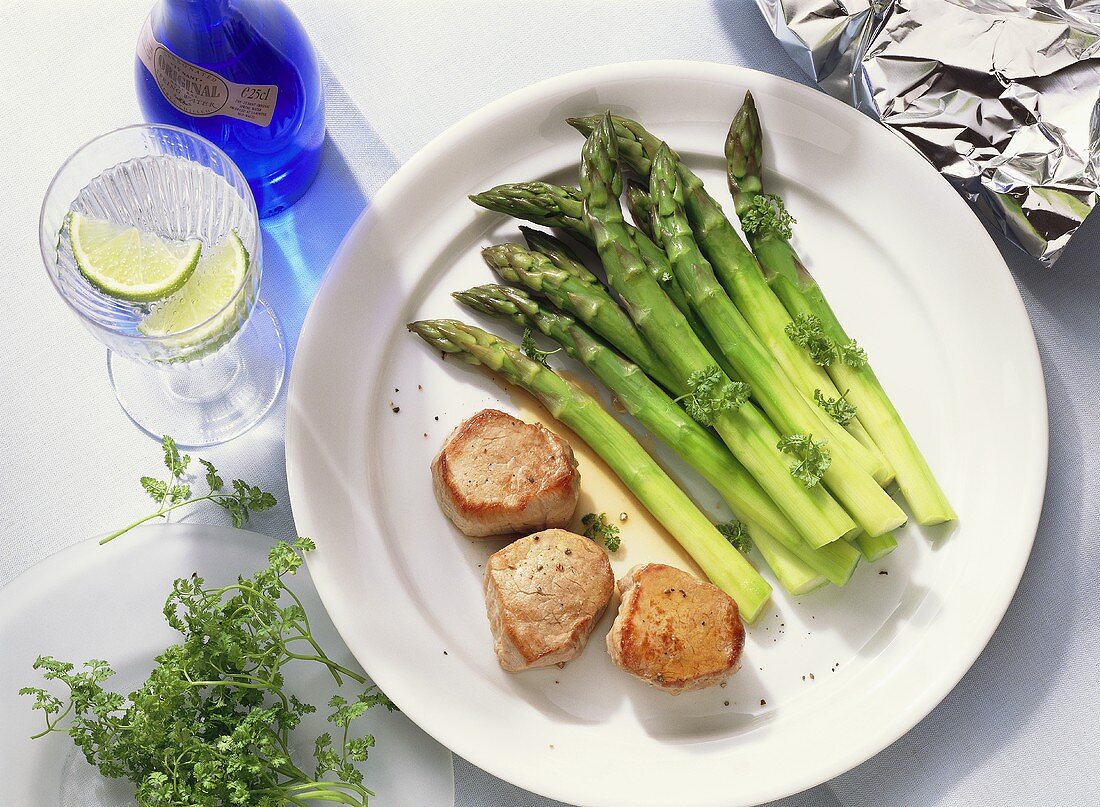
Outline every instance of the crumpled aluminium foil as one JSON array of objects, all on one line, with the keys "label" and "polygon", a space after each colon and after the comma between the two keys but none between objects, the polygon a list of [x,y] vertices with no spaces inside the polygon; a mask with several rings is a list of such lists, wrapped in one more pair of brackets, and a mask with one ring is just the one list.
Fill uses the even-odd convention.
[{"label": "crumpled aluminium foil", "polygon": [[1029,253],[1051,266],[1098,200],[1100,157],[1100,0],[765,0],[756,1],[787,52],[824,90],[876,118],[909,141],[986,217]]}]

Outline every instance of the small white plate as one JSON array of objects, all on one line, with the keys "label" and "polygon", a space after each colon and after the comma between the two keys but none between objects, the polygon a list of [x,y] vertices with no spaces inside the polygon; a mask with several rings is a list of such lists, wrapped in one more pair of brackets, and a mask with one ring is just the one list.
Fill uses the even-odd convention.
[{"label": "small white plate", "polygon": [[[129,692],[146,679],[155,655],[180,638],[160,613],[175,579],[196,572],[210,584],[225,585],[264,568],[273,539],[251,532],[207,525],[178,524],[143,527],[104,546],[91,539],[52,555],[0,590],[0,765],[0,803],[8,807],[118,807],[135,804],[131,784],[104,778],[88,764],[67,735],[28,739],[43,729],[42,713],[31,711],[32,698],[16,694],[23,686],[47,686],[31,667],[39,654],[78,664],[95,657],[108,660],[117,673],[106,685],[114,691]],[[361,720],[360,729],[375,734],[378,743],[363,766],[366,786],[377,792],[371,807],[417,807],[453,804],[453,770],[450,752],[419,730],[406,716],[377,709]],[[287,668],[288,688],[319,709],[298,730],[300,759],[311,759],[313,738],[325,729],[325,706],[337,687],[325,671],[292,664]],[[287,584],[301,598],[319,643],[335,661],[355,665],[324,611],[308,574],[298,573]],[[353,698],[357,684],[345,682],[342,692]]]},{"label": "small white plate", "polygon": [[[748,805],[780,797],[836,776],[885,747],[929,712],[957,682],[987,642],[1017,586],[1034,538],[1046,474],[1047,426],[1043,377],[1028,318],[1004,261],[965,203],[910,147],[865,116],[816,91],[761,73],[709,63],[651,62],[597,68],[544,82],[496,102],[453,127],[397,171],[347,237],[314,300],[299,342],[290,385],[287,442],[290,493],[298,526],[319,542],[309,565],[331,616],[353,653],[417,724],[471,762],[522,787],[569,802],[590,805]],[[613,666],[603,645],[608,615],[581,658],[564,668],[505,675],[493,657],[481,591],[483,559],[500,543],[474,543],[456,534],[433,500],[428,465],[446,435],[461,419],[488,405],[529,414],[523,400],[459,361],[443,361],[403,327],[414,318],[458,316],[517,338],[508,324],[474,316],[450,299],[450,292],[494,280],[478,256],[481,246],[518,237],[516,223],[473,206],[465,196],[498,183],[543,178],[575,184],[581,139],[563,120],[611,108],[637,118],[672,144],[702,175],[713,195],[728,204],[721,154],[726,130],[747,89],[753,90],[766,127],[768,184],[781,191],[798,220],[796,239],[848,328],[863,344],[962,517],[955,531],[901,530],[898,551],[882,562],[862,566],[849,586],[792,599],[777,591],[773,607],[751,628],[743,668],[725,687],[671,697],[629,678]],[[621,493],[596,485],[600,469],[582,451],[582,510],[631,511],[614,564],[618,575],[639,561],[680,558]],[[659,457],[717,517],[716,496],[668,452],[656,446]],[[550,362],[577,372],[577,365],[555,355]]]}]

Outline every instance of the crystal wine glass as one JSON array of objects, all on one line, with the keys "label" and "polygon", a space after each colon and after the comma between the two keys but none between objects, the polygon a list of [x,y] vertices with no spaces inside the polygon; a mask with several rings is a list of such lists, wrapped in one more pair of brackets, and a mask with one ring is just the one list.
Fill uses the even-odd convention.
[{"label": "crystal wine glass", "polygon": [[[86,143],[62,165],[47,190],[40,217],[40,248],[47,271],[59,294],[87,328],[108,350],[108,373],[120,405],[133,422],[152,436],[172,435],[181,446],[204,446],[223,442],[244,433],[267,413],[279,394],[285,372],[286,354],[280,326],[272,311],[258,297],[262,266],[262,245],[255,202],[245,178],[226,154],[201,136],[167,125],[134,125],[109,132]],[[176,332],[151,334],[140,326],[160,303],[133,303],[111,297],[90,284],[76,264],[67,226],[71,212],[175,240],[200,239],[204,252],[236,235],[248,256],[241,281],[226,293],[226,303],[209,316]]]}]

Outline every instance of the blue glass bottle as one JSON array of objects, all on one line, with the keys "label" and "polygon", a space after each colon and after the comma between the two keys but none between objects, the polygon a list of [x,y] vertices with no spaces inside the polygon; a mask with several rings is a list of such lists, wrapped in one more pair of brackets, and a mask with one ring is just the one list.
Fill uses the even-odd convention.
[{"label": "blue glass bottle", "polygon": [[135,63],[137,94],[146,121],[176,125],[206,137],[228,153],[245,175],[255,196],[261,217],[286,209],[304,193],[317,173],[325,130],[323,101],[317,59],[301,24],[281,0],[160,0],[150,13],[139,41]]}]

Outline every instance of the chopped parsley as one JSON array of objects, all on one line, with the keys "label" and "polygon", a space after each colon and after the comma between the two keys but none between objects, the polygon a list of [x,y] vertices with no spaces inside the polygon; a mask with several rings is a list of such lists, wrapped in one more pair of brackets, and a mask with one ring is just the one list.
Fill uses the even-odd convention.
[{"label": "chopped parsley", "polygon": [[609,522],[605,513],[588,513],[582,517],[582,523],[585,527],[584,536],[598,543],[602,543],[610,553],[618,550],[621,544],[620,531],[619,527]]}]

